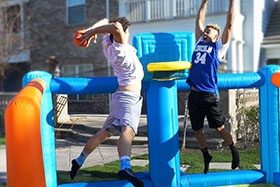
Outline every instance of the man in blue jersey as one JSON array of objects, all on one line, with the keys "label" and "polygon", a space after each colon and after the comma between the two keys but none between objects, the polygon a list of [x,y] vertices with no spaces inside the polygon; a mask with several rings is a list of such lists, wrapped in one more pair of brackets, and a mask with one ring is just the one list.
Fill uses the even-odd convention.
[{"label": "man in blue jersey", "polygon": [[212,158],[208,151],[206,143],[206,138],[203,129],[204,119],[206,115],[210,127],[215,129],[223,138],[228,146],[230,147],[232,155],[232,169],[236,169],[239,165],[239,155],[238,151],[234,145],[231,134],[226,129],[224,125],[225,121],[219,97],[219,92],[217,86],[217,80],[218,66],[223,59],[227,51],[231,37],[234,17],[234,0],[229,0],[229,7],[226,24],[221,37],[219,37],[220,33],[219,25],[209,24],[204,28],[204,23],[208,0],[203,0],[196,19],[196,28],[195,32],[196,40],[196,46],[192,56],[192,66],[187,82],[191,88],[191,93],[189,94],[188,103],[189,112],[192,128],[195,132],[196,137],[204,158],[204,173],[206,174],[209,169],[209,163],[211,162]]}]

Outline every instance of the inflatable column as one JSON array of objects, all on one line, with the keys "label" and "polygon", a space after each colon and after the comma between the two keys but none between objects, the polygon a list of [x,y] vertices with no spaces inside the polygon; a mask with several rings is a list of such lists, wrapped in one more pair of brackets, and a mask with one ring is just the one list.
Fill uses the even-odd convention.
[{"label": "inflatable column", "polygon": [[265,83],[260,89],[260,125],[261,159],[261,166],[262,166],[261,170],[266,171],[267,183],[273,183],[275,173],[279,173],[279,88],[272,84],[271,77],[275,72],[280,71],[280,67],[275,65],[272,65],[263,67],[260,71],[264,75],[265,79]]},{"label": "inflatable column", "polygon": [[32,80],[24,89],[22,89],[19,93],[9,104],[6,109],[5,114],[6,143],[7,155],[7,180],[9,187],[27,186],[34,187],[46,186],[45,174],[43,165],[42,144],[41,140],[40,117],[41,110],[40,109],[42,96],[45,89],[45,85],[43,81],[39,79]]},{"label": "inflatable column", "polygon": [[155,187],[169,186],[170,187],[180,187],[180,162],[179,149],[178,120],[177,97],[177,91],[176,80],[170,81],[151,81],[148,88],[147,93],[147,105],[148,127],[149,148],[150,172],[150,177]]}]

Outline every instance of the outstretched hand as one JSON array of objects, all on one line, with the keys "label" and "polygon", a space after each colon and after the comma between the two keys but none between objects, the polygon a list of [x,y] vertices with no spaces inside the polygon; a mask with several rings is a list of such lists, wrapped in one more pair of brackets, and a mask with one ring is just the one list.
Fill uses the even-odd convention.
[{"label": "outstretched hand", "polygon": [[76,39],[82,39],[80,43],[81,44],[86,41],[88,41],[86,46],[87,48],[89,44],[92,39],[95,44],[97,39],[97,34],[94,34],[93,29],[94,29],[101,26],[105,25],[109,23],[108,19],[105,18],[97,22],[89,28],[85,29],[85,31],[82,36]]},{"label": "outstretched hand", "polygon": [[92,39],[95,44],[97,39],[97,34],[93,34],[92,30],[88,30],[84,33],[82,33],[84,34],[80,36],[76,39],[82,39],[80,43],[81,44],[82,44],[86,41],[88,41],[87,44],[86,48],[87,47],[88,47],[90,43],[90,42]]}]

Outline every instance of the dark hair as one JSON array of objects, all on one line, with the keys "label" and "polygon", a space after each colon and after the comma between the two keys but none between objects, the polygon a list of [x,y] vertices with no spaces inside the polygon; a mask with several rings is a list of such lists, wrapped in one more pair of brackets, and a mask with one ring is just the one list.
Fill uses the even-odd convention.
[{"label": "dark hair", "polygon": [[131,25],[129,21],[126,17],[116,17],[118,18],[113,18],[109,20],[109,23],[114,23],[118,22],[122,25],[124,33],[130,25]]},{"label": "dark hair", "polygon": [[[116,17],[118,18],[113,18],[109,20],[109,23],[114,23],[118,22],[122,25],[124,33],[130,25],[131,25],[129,21],[126,17]],[[114,35],[110,34],[110,39],[112,43],[113,41],[113,36]]]},{"label": "dark hair", "polygon": [[218,33],[218,37],[220,33],[220,27],[216,24],[209,24],[205,26],[207,27],[205,28],[210,28],[215,29]]}]

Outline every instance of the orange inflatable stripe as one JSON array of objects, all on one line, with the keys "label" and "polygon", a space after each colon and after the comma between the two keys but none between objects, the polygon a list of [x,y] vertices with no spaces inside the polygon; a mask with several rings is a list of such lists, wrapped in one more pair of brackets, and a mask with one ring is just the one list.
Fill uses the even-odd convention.
[{"label": "orange inflatable stripe", "polygon": [[39,79],[34,79],[25,87],[15,97],[9,104],[5,112],[6,145],[7,155],[7,182],[9,187],[17,187],[21,186],[36,187],[46,186],[44,170],[40,126],[40,111],[42,96],[45,89],[45,85],[43,81]]},{"label": "orange inflatable stripe", "polygon": [[271,78],[271,81],[275,86],[280,87],[280,72],[277,72],[273,74]]}]

